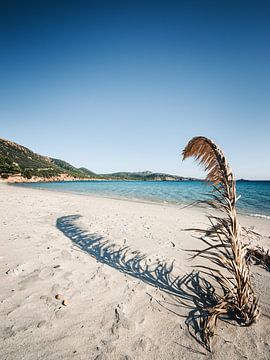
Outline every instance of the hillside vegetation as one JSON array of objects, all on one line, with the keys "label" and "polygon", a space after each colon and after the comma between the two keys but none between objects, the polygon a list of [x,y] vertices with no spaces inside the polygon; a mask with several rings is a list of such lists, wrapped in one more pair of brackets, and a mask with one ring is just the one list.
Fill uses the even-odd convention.
[{"label": "hillside vegetation", "polygon": [[33,176],[49,178],[65,174],[78,178],[84,178],[93,177],[95,174],[89,171],[85,171],[81,169],[78,169],[65,161],[43,156],[38,154],[23,146],[7,140],[0,139],[0,175],[3,177],[7,177],[11,175],[20,175],[26,178],[30,178]]},{"label": "hillside vegetation", "polygon": [[162,181],[168,180],[172,181],[193,180],[193,179],[160,173],[153,173],[149,171],[139,172],[120,172],[108,174],[97,174],[88,169],[83,167],[77,168],[65,161],[40,155],[23,146],[8,140],[0,139],[0,176],[3,178],[7,178],[15,175],[30,179],[34,176],[45,180],[52,178],[56,178],[64,174],[77,179],[100,179],[123,180],[129,180]]}]

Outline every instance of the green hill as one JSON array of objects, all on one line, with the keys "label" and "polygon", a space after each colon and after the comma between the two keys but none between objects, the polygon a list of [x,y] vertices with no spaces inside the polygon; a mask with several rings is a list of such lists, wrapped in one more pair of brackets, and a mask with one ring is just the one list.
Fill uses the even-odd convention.
[{"label": "green hill", "polygon": [[79,178],[84,178],[93,177],[95,174],[88,170],[78,169],[65,161],[42,156],[21,145],[15,143],[8,140],[0,139],[0,175],[3,177],[7,177],[10,175],[21,175],[27,178],[31,178],[33,176],[48,178],[65,174]]},{"label": "green hill", "polygon": [[95,178],[99,177],[98,175],[91,171],[85,168],[77,168],[67,162],[63,160],[52,158],[49,159],[53,162],[52,163],[59,167],[62,171],[66,172],[71,175],[77,177],[82,178],[89,177],[93,178],[94,176]]},{"label": "green hill", "polygon": [[156,181],[174,181],[195,180],[173,175],[161,173],[153,173],[149,171],[139,172],[119,172],[108,174],[97,174],[83,167],[77,168],[65,161],[40,155],[23,146],[8,140],[0,139],[0,177],[6,178],[13,175],[18,175],[30,179],[34,176],[36,176],[46,180],[50,178],[59,176],[63,174],[71,176],[77,179],[99,179],[122,180],[133,180]]},{"label": "green hill", "polygon": [[121,179],[134,180],[155,181],[178,181],[189,180],[189,179],[179,176],[172,175],[163,173],[153,173],[149,171],[145,171],[143,172],[120,172],[108,174],[102,174],[102,176],[104,176],[108,177],[112,179]]}]

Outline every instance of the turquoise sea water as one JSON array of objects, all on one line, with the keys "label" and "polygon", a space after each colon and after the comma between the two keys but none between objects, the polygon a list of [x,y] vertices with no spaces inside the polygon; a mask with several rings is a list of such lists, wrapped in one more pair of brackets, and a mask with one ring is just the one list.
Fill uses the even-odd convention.
[{"label": "turquoise sea water", "polygon": [[[92,194],[98,196],[116,198],[122,198],[134,200],[161,202],[179,204],[190,204],[195,201],[206,198],[206,193],[210,191],[210,186],[201,181],[168,182],[142,181],[75,181],[73,182],[32,183],[19,184],[18,186],[23,186],[35,188],[52,190],[76,193],[85,194]],[[265,217],[270,219],[270,181],[249,181],[247,182],[237,182],[237,194],[241,196],[237,204],[239,211],[254,216],[258,216]]]}]

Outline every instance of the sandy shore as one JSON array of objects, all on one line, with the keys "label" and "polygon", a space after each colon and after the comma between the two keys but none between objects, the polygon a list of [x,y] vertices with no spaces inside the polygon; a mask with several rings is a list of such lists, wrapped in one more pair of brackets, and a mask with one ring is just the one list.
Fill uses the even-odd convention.
[{"label": "sandy shore", "polygon": [[[257,323],[248,328],[237,326],[219,320],[213,343],[213,354],[209,353],[191,336],[200,305],[205,301],[199,289],[199,279],[184,249],[200,247],[193,234],[182,229],[206,225],[205,209],[185,208],[99,198],[9,186],[0,183],[0,214],[1,218],[0,259],[1,292],[0,297],[0,359],[119,359],[128,360],[139,359],[270,359],[270,353],[270,273],[258,266],[252,266],[252,278],[260,299],[262,314]],[[240,216],[241,224],[252,228],[262,236],[253,236],[253,241],[270,249],[270,220]],[[189,274],[189,288],[184,285],[180,288],[171,283],[175,280]],[[186,309],[180,301],[184,301],[190,305]],[[186,324],[190,324],[191,335]]]}]

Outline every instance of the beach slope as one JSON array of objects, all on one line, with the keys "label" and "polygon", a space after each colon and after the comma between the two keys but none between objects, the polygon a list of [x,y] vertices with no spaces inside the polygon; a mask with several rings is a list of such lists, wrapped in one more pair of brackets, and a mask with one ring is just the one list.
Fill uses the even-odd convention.
[{"label": "beach slope", "polygon": [[[217,333],[213,340],[213,354],[209,353],[201,346],[197,323],[201,310],[210,300],[209,296],[201,291],[200,285],[203,280],[193,267],[194,263],[188,260],[189,255],[184,249],[199,248],[201,244],[192,233],[183,230],[192,227],[207,226],[206,209],[190,208],[101,198],[26,188],[0,184],[0,217],[1,225],[0,248],[0,274],[1,282],[0,305],[0,359],[21,359],[121,359],[125,360],[164,359],[270,359],[270,331],[270,273],[259,266],[252,265],[252,280],[260,299],[262,313],[257,323],[248,328],[218,320]],[[250,234],[253,244],[270,248],[270,220],[240,216],[240,224],[253,230]]]}]

